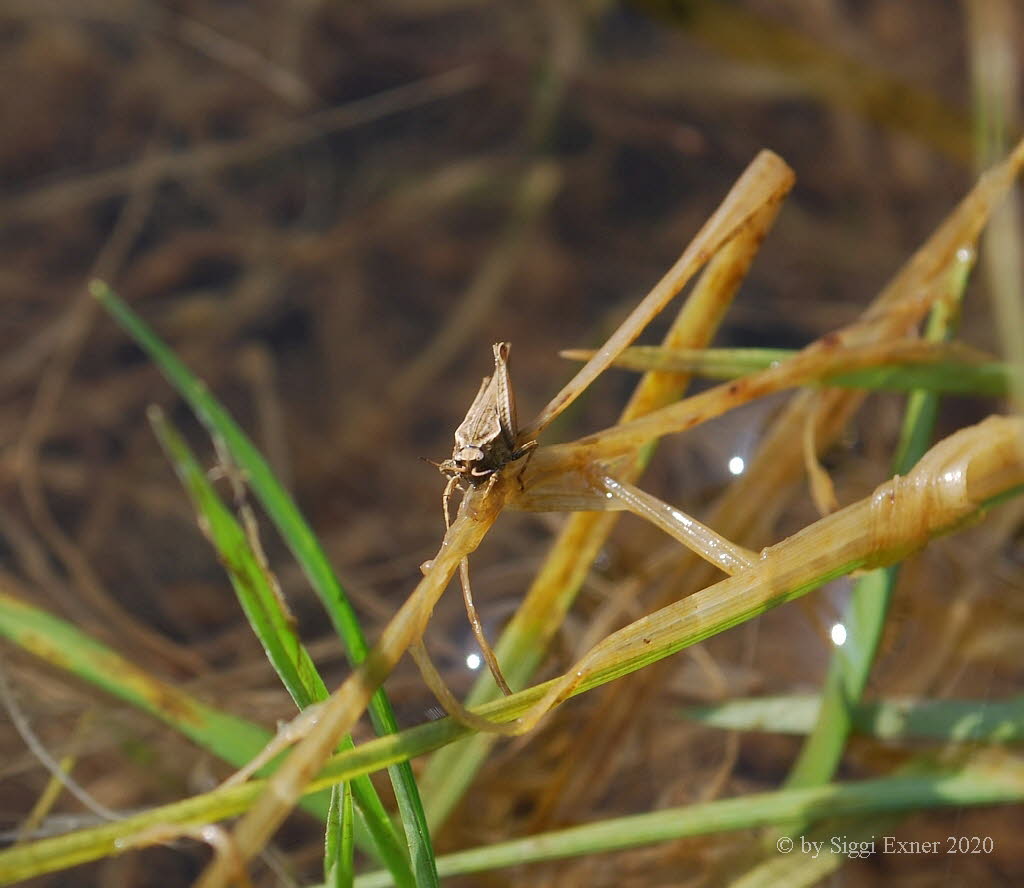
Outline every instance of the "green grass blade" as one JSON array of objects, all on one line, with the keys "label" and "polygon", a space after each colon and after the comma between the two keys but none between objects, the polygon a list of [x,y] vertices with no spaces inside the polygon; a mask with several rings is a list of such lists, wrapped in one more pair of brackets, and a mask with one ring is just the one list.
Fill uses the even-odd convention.
[{"label": "green grass blade", "polygon": [[[439,857],[439,870],[444,876],[651,844],[686,837],[759,827],[800,818],[815,820],[842,815],[868,815],[935,808],[1020,803],[1024,798],[1024,763],[1002,756],[995,762],[978,760],[953,773],[920,774],[765,793],[614,819]],[[173,824],[201,824],[241,812],[265,786],[258,781],[148,811],[117,822],[0,851],[0,879],[12,882],[97,859],[123,849],[130,836],[139,835],[152,827]],[[391,885],[389,873],[372,873],[355,880],[358,888]],[[395,736],[372,742],[393,744]]]},{"label": "green grass blade", "polygon": [[921,391],[934,393],[999,398],[1005,397],[1009,389],[1011,374],[1009,365],[997,362],[977,364],[951,361],[928,365],[900,364],[868,370],[856,371],[827,378],[822,384],[882,391],[905,392]]},{"label": "green grass blade", "polygon": [[[311,658],[301,642],[244,530],[220,498],[182,437],[157,407],[149,411],[152,426],[163,448],[191,499],[205,533],[215,549],[228,574],[247,619],[275,670],[300,710],[327,699],[328,691]],[[399,884],[413,884],[403,845],[370,779],[364,775],[354,781],[353,789],[374,848],[382,861],[396,874]],[[343,750],[353,747],[352,738],[346,737],[339,746]]]},{"label": "green grass blade", "polygon": [[[350,661],[354,666],[365,659],[368,648],[354,611],[333,571],[321,546],[291,497],[281,486],[252,442],[202,383],[131,309],[102,281],[92,281],[90,290],[94,296],[150,357],[211,433],[223,440],[236,464],[245,472],[247,481],[305,573],[324,606],[335,629],[345,646]],[[402,819],[417,885],[421,888],[437,885],[436,869],[427,823],[411,768],[406,762],[388,769]],[[397,725],[392,708],[383,690],[377,690],[368,710],[378,735],[396,732]]]},{"label": "green grass blade", "polygon": [[324,868],[326,888],[351,888],[354,881],[353,848],[353,831],[352,827],[353,811],[350,783],[346,782],[331,788],[331,807],[325,834],[325,859]]},{"label": "green grass blade", "polygon": [[245,472],[246,480],[292,551],[324,604],[337,632],[342,639],[351,660],[361,662],[368,648],[355,615],[320,545],[289,494],[279,485],[270,468],[249,439],[221,405],[209,393],[206,387],[129,307],[102,282],[94,281],[89,289],[117,321],[148,354],[171,384],[187,402],[207,429],[224,441],[237,465]]},{"label": "green grass blade", "polygon": [[227,572],[251,627],[263,646],[268,659],[299,709],[328,698],[327,688],[276,596],[269,577],[261,566],[242,527],[222,501],[180,434],[158,408],[151,408],[149,414],[151,425],[191,500],[205,534],[214,547]]},{"label": "green grass blade", "polygon": [[[156,717],[234,767],[241,768],[263,749],[273,735],[252,723],[209,706],[180,690],[151,676],[105,645],[87,635],[69,623],[0,591],[0,635],[37,657]],[[307,808],[323,820],[327,814],[327,795],[321,794],[307,800]]]},{"label": "green grass blade", "polygon": [[[882,391],[907,392],[918,390],[970,396],[1005,397],[1010,389],[1012,367],[1002,362],[981,362],[948,357],[930,362],[900,362],[823,376],[816,385]],[[613,366],[639,372],[660,371],[687,372],[709,379],[728,380],[766,369],[799,354],[796,350],[772,349],[668,349],[658,346],[635,346],[627,349],[613,362]],[[581,360],[589,356],[590,351],[563,351],[563,356]]]},{"label": "green grass blade", "polygon": [[[1003,776],[983,765],[969,766],[958,773],[905,776],[771,792],[607,820],[442,856],[438,860],[439,873],[444,877],[638,847],[688,837],[766,826],[796,818],[811,822],[837,816],[864,816],[934,808],[1017,803],[1024,799],[1024,768],[1016,761],[1012,772]],[[370,873],[355,880],[357,888],[383,888],[391,884],[387,873]]]},{"label": "green grass blade", "polygon": [[895,567],[874,570],[860,578],[855,585],[843,621],[847,631],[846,643],[834,651],[822,692],[821,709],[817,721],[787,778],[786,785],[794,788],[825,783],[830,779],[840,760],[853,725],[852,704],[860,700],[867,681],[888,612],[889,602],[898,572]]},{"label": "green grass blade", "polygon": [[[1018,743],[1024,741],[1024,696],[1003,701],[944,699],[940,700],[894,699],[858,703],[852,707],[853,728],[858,733],[889,742],[927,739],[947,743]],[[682,708],[681,713],[686,719],[725,730],[770,732],[788,734],[808,734],[817,721],[821,707],[821,696],[808,694],[731,700],[720,704]]]}]

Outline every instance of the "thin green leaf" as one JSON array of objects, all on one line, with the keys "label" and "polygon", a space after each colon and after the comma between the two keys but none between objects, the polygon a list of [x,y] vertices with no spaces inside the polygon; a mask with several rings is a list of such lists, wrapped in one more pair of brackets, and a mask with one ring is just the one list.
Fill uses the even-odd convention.
[{"label": "thin green leaf", "polygon": [[[61,669],[158,718],[232,766],[240,769],[263,749],[273,736],[269,732],[241,718],[222,712],[151,676],[100,642],[87,635],[69,623],[0,591],[0,634],[26,651]],[[327,796],[323,794],[307,799],[307,809],[323,820],[327,814]]]},{"label": "thin green leaf", "polygon": [[[874,367],[827,375],[806,384],[821,386],[902,392],[922,390],[942,393],[1004,398],[1009,391],[1012,369],[1009,364],[952,356],[942,357],[938,349],[933,361],[898,361]],[[613,366],[639,372],[660,371],[689,372],[705,378],[727,380],[763,370],[797,355],[799,351],[782,349],[668,349],[658,346],[638,346],[627,349],[613,362]],[[561,356],[576,360],[585,360],[593,353],[585,350],[565,350]]]},{"label": "thin green leaf", "polygon": [[242,528],[223,503],[182,437],[158,407],[149,411],[151,424],[163,448],[191,499],[205,533],[221,559],[252,629],[263,646],[268,658],[300,710],[327,697],[327,688],[284,611]]},{"label": "thin green leaf", "polygon": [[325,834],[325,857],[324,868],[326,888],[351,888],[354,881],[352,817],[353,819],[352,795],[348,781],[331,788],[331,806]]},{"label": "thin green leaf", "polygon": [[[201,382],[154,333],[104,282],[96,280],[90,284],[90,292],[147,353],[211,433],[223,440],[235,462],[244,472],[248,483],[302,568],[321,601],[346,649],[351,664],[357,665],[365,659],[368,646],[353,609],[331,567],[323,549],[291,497],[277,481],[266,462],[243,431]],[[428,827],[411,767],[405,762],[388,769],[405,832],[416,884],[421,888],[438,885]],[[380,735],[396,732],[397,724],[393,710],[383,690],[379,689],[373,696],[369,709],[375,731]]]},{"label": "thin green leaf", "polygon": [[[887,741],[930,739],[944,743],[1014,743],[1024,741],[1024,696],[1005,701],[944,699],[940,700],[892,699],[858,703],[852,708],[853,728],[857,733]],[[813,727],[821,710],[821,696],[811,694],[731,700],[713,705],[686,707],[681,712],[685,718],[725,730],[756,731],[789,734],[808,734]]]},{"label": "thin green leaf", "polygon": [[[439,873],[445,877],[631,848],[688,837],[760,827],[798,818],[812,822],[841,815],[862,817],[932,808],[1015,803],[1024,799],[1024,770],[1018,761],[1007,775],[982,765],[972,765],[956,773],[905,776],[762,793],[602,821],[445,855],[438,859]],[[356,888],[383,888],[391,884],[387,873],[377,871],[356,879]]]},{"label": "thin green leaf", "polygon": [[[327,699],[328,691],[311,658],[299,638],[242,526],[223,503],[182,437],[158,408],[152,408],[149,413],[151,423],[160,442],[193,503],[204,531],[226,569],[239,601],[254,632],[260,641],[269,660],[300,710]],[[372,845],[382,861],[396,874],[400,884],[412,884],[412,876],[401,840],[370,779],[365,776],[355,779],[353,787]],[[352,738],[346,737],[339,745],[340,750],[353,748]]]}]

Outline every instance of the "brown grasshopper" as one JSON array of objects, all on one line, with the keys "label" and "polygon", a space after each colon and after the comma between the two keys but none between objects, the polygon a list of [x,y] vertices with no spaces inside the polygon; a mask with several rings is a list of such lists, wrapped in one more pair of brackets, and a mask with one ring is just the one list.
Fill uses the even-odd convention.
[{"label": "brown grasshopper", "polygon": [[[484,378],[468,412],[454,434],[455,444],[451,458],[439,463],[428,460],[449,478],[443,494],[443,510],[446,529],[450,527],[449,501],[452,491],[465,480],[475,487],[486,481],[490,486],[497,478],[497,473],[506,465],[533,451],[538,442],[531,440],[520,444],[514,394],[511,388],[508,367],[510,344],[505,341],[493,344],[495,368],[492,376]],[[475,637],[496,683],[507,696],[511,690],[501,671],[498,661],[486,637],[474,604],[469,581],[468,560],[464,558],[460,564],[460,577],[467,614]],[[427,657],[424,649],[420,656]]]},{"label": "brown grasshopper", "polygon": [[443,495],[443,504],[446,526],[449,525],[449,499],[454,488],[464,480],[475,486],[487,481],[492,484],[496,475],[505,465],[519,459],[534,449],[537,444],[536,440],[519,443],[515,399],[510,383],[508,366],[510,350],[509,342],[498,342],[493,345],[495,368],[492,376],[483,378],[480,388],[466,416],[454,433],[455,444],[452,457],[438,464],[432,461],[449,479]]}]

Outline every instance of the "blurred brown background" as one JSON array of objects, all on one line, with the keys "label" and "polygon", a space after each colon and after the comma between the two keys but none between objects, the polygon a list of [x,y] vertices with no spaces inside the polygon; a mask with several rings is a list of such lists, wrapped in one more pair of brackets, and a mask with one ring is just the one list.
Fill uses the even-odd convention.
[{"label": "blurred brown background", "polygon": [[[521,418],[530,418],[571,374],[558,348],[597,345],[672,262],[756,152],[767,146],[788,160],[799,178],[717,343],[795,347],[854,317],[973,182],[967,4],[926,2],[524,3],[456,1],[98,3],[7,2],[0,11],[0,283],[0,566],[6,588],[84,627],[145,667],[265,726],[291,713],[144,419],[147,404],[163,403],[209,460],[213,450],[166,383],[85,293],[87,280],[102,275],[176,349],[249,431],[291,489],[323,540],[372,637],[411,588],[441,538],[441,476],[418,457],[442,458],[490,360],[490,343],[510,339]],[[95,710],[80,778],[110,806],[132,809],[206,787],[219,766],[151,722],[2,648],[20,697],[49,748],[59,750],[83,710]],[[812,689],[829,654],[820,630],[840,611],[842,584],[800,608],[788,607],[709,645],[733,695]],[[695,513],[728,480],[727,458],[749,452],[768,413],[762,405],[665,444],[643,486]],[[638,811],[698,798],[693,775],[720,766],[722,735],[705,731],[682,743],[633,750],[635,757],[577,817]],[[505,516],[474,561],[474,589],[493,638],[516,605],[560,516]],[[703,870],[707,845],[685,844],[575,864],[579,869],[497,874],[464,884],[674,884]],[[483,795],[437,840],[442,848],[513,836],[531,828],[529,792],[558,754],[559,724],[533,742],[536,774],[484,785],[520,800],[490,813]],[[901,400],[876,397],[831,463],[844,503],[884,480]],[[654,532],[624,519],[552,653],[551,671],[572,661],[609,586],[651,547]],[[899,643],[885,655],[918,664],[955,589],[945,560],[930,574],[927,557],[916,573],[929,600],[901,605]],[[343,658],[315,599],[268,529],[264,541],[303,630],[331,682],[344,676]],[[13,829],[47,779],[14,733],[0,725],[3,829]],[[634,380],[613,370],[544,437],[549,443],[612,423]],[[456,593],[437,610],[429,642],[456,687],[468,688],[471,637]],[[943,666],[898,690],[925,693],[954,681],[956,694],[1000,695],[1019,688],[1019,672],[997,659],[979,674]],[[742,746],[728,792],[775,785],[797,744],[767,736]],[[163,885],[194,872],[196,858],[158,850],[80,870],[78,884],[150,884],[141,859],[167,861]],[[403,724],[422,722],[435,706],[411,668],[388,684]],[[963,336],[975,346],[995,347],[983,289],[971,290]],[[693,661],[681,656],[672,693],[682,702],[711,693]],[[953,401],[943,409],[944,432],[985,415],[994,405]],[[779,535],[814,517],[804,490]],[[984,863],[1010,884],[1014,853]],[[994,588],[976,606],[1006,620]],[[316,873],[316,838],[310,838],[306,877]]]}]

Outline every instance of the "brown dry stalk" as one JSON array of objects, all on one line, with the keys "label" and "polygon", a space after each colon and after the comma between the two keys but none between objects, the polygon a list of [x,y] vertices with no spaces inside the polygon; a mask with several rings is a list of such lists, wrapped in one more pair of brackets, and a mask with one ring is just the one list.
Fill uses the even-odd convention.
[{"label": "brown dry stalk", "polygon": [[675,264],[621,324],[598,351],[545,407],[534,421],[523,428],[522,439],[534,439],[590,385],[612,362],[618,354],[638,337],[643,330],[708,260],[727,244],[753,225],[756,218],[780,203],[792,185],[793,173],[783,160],[772,152],[766,150],[759,153],[730,191],[721,205],[700,230]]}]

